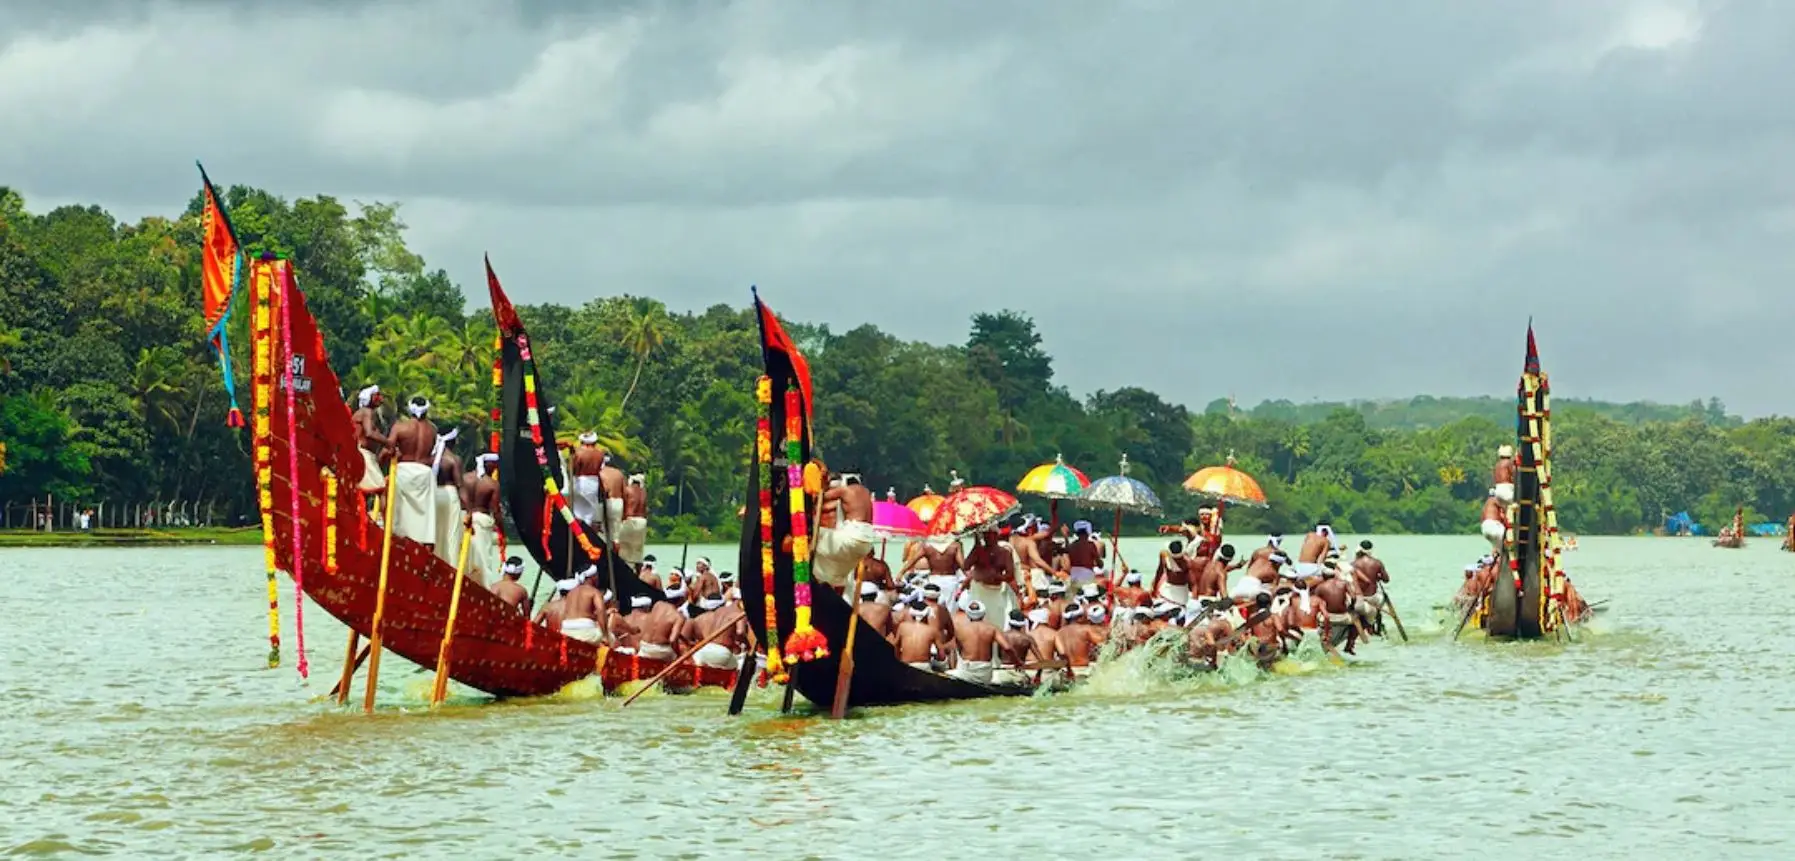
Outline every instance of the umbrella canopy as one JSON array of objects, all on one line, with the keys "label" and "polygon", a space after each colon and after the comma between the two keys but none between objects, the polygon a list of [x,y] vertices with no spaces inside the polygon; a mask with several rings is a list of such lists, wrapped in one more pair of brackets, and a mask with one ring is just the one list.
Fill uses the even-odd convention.
[{"label": "umbrella canopy", "polygon": [[921,494],[908,501],[906,505],[925,523],[931,519],[945,497],[933,492],[929,486],[925,485]]},{"label": "umbrella canopy", "polygon": [[1184,481],[1183,488],[1189,492],[1222,500],[1229,503],[1260,507],[1268,507],[1265,494],[1256,481],[1249,475],[1234,468],[1234,459],[1230,455],[1226,465],[1207,467],[1197,471]]},{"label": "umbrella canopy", "polygon": [[928,531],[926,522],[914,511],[906,505],[889,501],[876,501],[873,505],[872,522],[875,532],[882,538],[906,538],[926,535]]},{"label": "umbrella canopy", "polygon": [[1155,493],[1144,482],[1128,477],[1128,464],[1126,454],[1121,459],[1119,474],[1098,479],[1090,484],[1079,496],[1079,505],[1087,507],[1112,508],[1118,511],[1127,511],[1141,513],[1157,513],[1161,508],[1161,502]]},{"label": "umbrella canopy", "polygon": [[1024,475],[1017,485],[1017,491],[1054,499],[1076,499],[1090,483],[1088,477],[1080,471],[1064,463],[1057,453],[1053,461],[1039,465]]},{"label": "umbrella canopy", "polygon": [[976,486],[957,491],[944,499],[927,524],[930,535],[961,535],[987,529],[1017,511],[1020,507],[1015,496],[997,488],[985,486]]}]

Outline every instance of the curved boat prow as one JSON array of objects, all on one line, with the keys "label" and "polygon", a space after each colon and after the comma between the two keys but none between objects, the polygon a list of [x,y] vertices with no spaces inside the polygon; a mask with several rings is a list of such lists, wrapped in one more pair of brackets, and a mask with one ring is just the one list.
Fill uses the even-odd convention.
[{"label": "curved boat prow", "polygon": [[[772,311],[755,294],[754,305],[760,328],[765,375],[757,384],[757,401],[764,414],[757,424],[756,451],[751,463],[739,561],[744,609],[757,639],[768,646],[769,674],[776,682],[783,671],[799,694],[826,710],[835,698],[841,652],[855,609],[822,583],[799,582],[798,571],[808,571],[808,562],[797,558],[788,540],[805,538],[805,524],[813,523],[817,504],[812,488],[798,487],[799,501],[790,504],[793,475],[802,475],[811,457],[812,390],[807,363]],[[863,634],[855,637],[848,701],[849,707],[968,699],[1030,693],[1033,688],[979,685],[903,664],[888,640]],[[828,653],[817,657],[801,644],[797,655],[785,654],[795,638],[813,644],[812,634],[820,635]]]},{"label": "curved boat prow", "polygon": [[502,368],[500,383],[502,425],[499,480],[506,505],[526,549],[542,570],[555,580],[564,580],[590,565],[598,565],[601,579],[624,607],[637,594],[664,601],[664,593],[639,579],[636,568],[611,551],[608,539],[574,516],[564,492],[567,478],[556,442],[554,409],[539,376],[528,333],[487,260],[486,273],[494,316],[499,330]]}]

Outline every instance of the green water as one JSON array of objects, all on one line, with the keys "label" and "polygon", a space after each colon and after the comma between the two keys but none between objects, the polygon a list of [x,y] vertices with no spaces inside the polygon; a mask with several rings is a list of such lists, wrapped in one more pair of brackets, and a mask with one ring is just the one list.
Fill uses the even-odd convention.
[{"label": "green water", "polygon": [[[743,717],[727,718],[725,693],[645,697],[627,709],[582,690],[543,700],[493,703],[466,689],[435,714],[423,708],[430,675],[393,656],[383,666],[379,712],[372,718],[312,701],[334,684],[347,632],[313,605],[305,616],[311,680],[296,677],[291,582],[281,582],[286,665],[267,671],[259,548],[0,550],[0,854],[113,853],[173,857],[266,850],[276,857],[542,857],[1141,858],[1432,858],[1454,853],[1510,857],[1795,857],[1788,803],[1795,795],[1795,697],[1787,668],[1795,651],[1795,558],[1761,539],[1742,551],[1715,550],[1700,540],[1590,538],[1566,559],[1581,589],[1608,608],[1575,645],[1450,642],[1447,620],[1436,612],[1482,544],[1477,538],[1388,538],[1377,542],[1396,579],[1391,591],[1415,642],[1370,644],[1343,669],[1319,659],[1287,663],[1274,675],[1234,666],[1216,678],[1174,681],[1135,660],[1105,668],[1086,691],[1024,700],[867,710],[840,724],[806,714],[779,716],[775,691],[757,691]],[[1125,542],[1128,557],[1151,559],[1153,541]]]}]

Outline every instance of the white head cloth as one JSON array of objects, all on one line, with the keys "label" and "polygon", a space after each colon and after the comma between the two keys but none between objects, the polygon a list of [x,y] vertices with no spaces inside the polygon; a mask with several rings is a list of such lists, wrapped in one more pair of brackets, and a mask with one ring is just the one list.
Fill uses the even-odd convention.
[{"label": "white head cloth", "polygon": [[372,400],[373,396],[379,393],[380,389],[378,385],[370,385],[360,390],[358,394],[358,402],[360,407],[368,407]]}]

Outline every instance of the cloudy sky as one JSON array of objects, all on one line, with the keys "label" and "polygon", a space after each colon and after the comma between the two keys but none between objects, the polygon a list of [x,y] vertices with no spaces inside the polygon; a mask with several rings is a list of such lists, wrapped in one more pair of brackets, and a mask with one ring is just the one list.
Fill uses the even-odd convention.
[{"label": "cloudy sky", "polygon": [[1077,392],[1139,383],[1197,407],[1215,396],[1296,399],[1511,392],[1529,314],[1560,395],[1676,401],[1715,394],[1743,413],[1795,412],[1784,378],[1795,353],[1795,105],[1783,83],[1795,75],[1795,2],[1195,2],[538,2],[523,15],[504,2],[0,2],[0,182],[21,189],[33,207],[96,201],[125,217],[176,211],[194,191],[196,156],[222,182],[402,203],[413,246],[472,289],[487,250],[518,300],[574,302],[616,292],[650,293],[678,310],[745,301],[752,282],[785,314],[847,328],[870,320],[908,339],[962,341],[971,312],[1016,307],[1037,318],[1063,382]]}]

